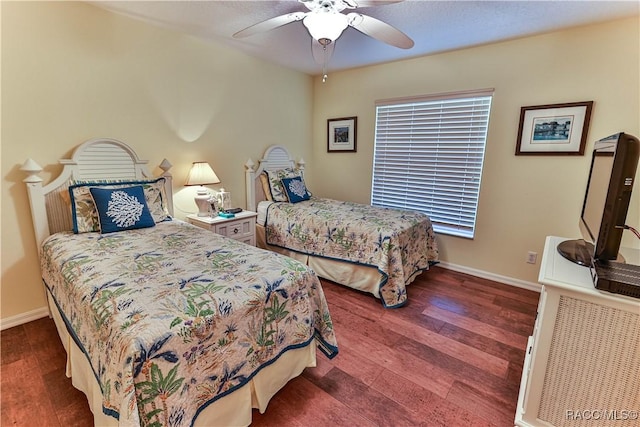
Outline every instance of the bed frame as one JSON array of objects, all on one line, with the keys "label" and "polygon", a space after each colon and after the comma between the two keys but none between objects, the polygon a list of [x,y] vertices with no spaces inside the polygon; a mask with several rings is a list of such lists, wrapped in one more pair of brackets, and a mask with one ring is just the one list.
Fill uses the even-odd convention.
[{"label": "bed frame", "polygon": [[293,160],[285,147],[280,145],[272,145],[266,149],[262,159],[258,160],[258,169],[254,170],[255,164],[250,158],[245,164],[246,172],[246,202],[247,210],[255,211],[259,202],[267,200],[259,177],[265,170],[275,170],[289,168],[300,170],[303,175],[306,162],[302,158],[298,161]]},{"label": "bed frame", "polygon": [[[266,249],[291,257],[310,266],[320,277],[345,286],[369,293],[380,299],[380,286],[383,276],[375,267],[359,265],[349,262],[303,254],[267,244],[264,226],[258,222],[256,226],[256,246]],[[293,159],[286,147],[279,145],[272,145],[266,149],[262,159],[258,160],[258,168],[255,170],[255,163],[250,159],[245,163],[246,175],[246,202],[248,210],[256,211],[259,203],[267,200],[260,178],[263,171],[290,168],[297,169],[304,173],[305,161],[301,158],[297,162]]]},{"label": "bed frame", "polygon": [[[63,165],[63,169],[60,175],[51,182],[43,186],[42,179],[37,175],[43,170],[35,161],[28,158],[20,169],[29,174],[23,181],[27,186],[28,193],[36,242],[39,247],[48,236],[56,232],[72,230],[72,219],[70,209],[62,197],[62,193],[66,193],[72,181],[123,180],[155,179],[146,168],[147,161],[139,159],[135,152],[125,143],[114,139],[104,138],[98,138],[84,142],[75,149],[70,159],[60,159],[59,163]],[[164,171],[161,176],[165,178],[165,190],[169,212],[173,217],[173,205],[172,176],[168,171],[173,165],[165,158],[159,166]]]},{"label": "bed frame", "polygon": [[[37,175],[43,170],[34,160],[28,158],[20,169],[29,175],[23,180],[27,187],[37,247],[51,234],[72,229],[71,210],[60,194],[66,192],[73,180],[134,180],[155,178],[146,169],[147,161],[141,160],[127,144],[114,139],[100,138],[87,141],[76,148],[71,158],[58,161],[64,166],[60,175],[48,184],[42,185],[42,178]],[[313,343],[307,347],[291,350],[281,355],[277,361],[258,372],[247,384],[206,407],[194,421],[193,426],[209,426],[250,425],[252,407],[264,412],[271,398],[290,380],[300,375],[306,367],[316,366],[316,345]],[[50,315],[54,320],[59,336],[67,354],[66,375],[72,380],[72,384],[86,395],[96,426],[118,426],[118,420],[102,413],[102,392],[87,358],[71,336],[53,300],[45,287]],[[172,165],[165,159],[159,166],[166,181],[165,187],[169,212],[173,217],[172,175],[168,172]]]}]

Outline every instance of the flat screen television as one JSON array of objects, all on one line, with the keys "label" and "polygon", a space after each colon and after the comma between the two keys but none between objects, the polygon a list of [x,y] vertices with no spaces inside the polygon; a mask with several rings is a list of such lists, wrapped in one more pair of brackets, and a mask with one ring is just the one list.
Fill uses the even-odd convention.
[{"label": "flat screen television", "polygon": [[636,137],[620,132],[595,142],[592,154],[590,169],[579,223],[582,239],[565,241],[558,245],[558,250],[561,255],[575,263],[589,267],[596,261],[605,262],[617,259],[628,210],[640,154],[640,142]]}]

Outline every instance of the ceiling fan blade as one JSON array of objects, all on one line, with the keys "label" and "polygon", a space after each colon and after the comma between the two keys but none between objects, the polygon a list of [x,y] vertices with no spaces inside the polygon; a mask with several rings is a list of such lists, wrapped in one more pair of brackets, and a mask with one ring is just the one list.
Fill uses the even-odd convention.
[{"label": "ceiling fan blade", "polygon": [[396,28],[386,23],[375,18],[357,13],[351,13],[347,14],[349,25],[361,32],[371,37],[393,46],[405,49],[411,49],[414,45],[413,40]]},{"label": "ceiling fan blade", "polygon": [[371,7],[376,6],[397,3],[405,1],[403,0],[343,0],[343,2],[348,4],[350,8],[367,7]]},{"label": "ceiling fan blade", "polygon": [[283,15],[268,19],[248,27],[233,34],[233,38],[244,38],[262,32],[268,31],[296,21],[300,21],[308,14],[304,12],[294,12],[284,15]]}]

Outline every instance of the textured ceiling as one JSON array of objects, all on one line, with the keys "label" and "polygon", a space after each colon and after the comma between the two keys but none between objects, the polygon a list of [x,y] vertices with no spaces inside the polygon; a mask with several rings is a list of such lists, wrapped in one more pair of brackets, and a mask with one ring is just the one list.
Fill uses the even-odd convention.
[{"label": "textured ceiling", "polygon": [[[415,41],[415,47],[406,50],[387,45],[350,28],[346,29],[335,45],[335,50],[329,64],[329,72],[424,55],[538,34],[565,28],[610,20],[640,14],[640,1],[455,1],[407,0],[403,2],[357,9],[357,12],[375,17],[401,30]],[[211,39],[243,51],[248,54],[312,75],[319,75],[323,69],[314,59],[311,49],[311,38],[301,22],[295,22],[267,32],[242,39],[235,39],[231,36],[241,29],[270,18],[295,11],[307,11],[306,7],[295,0],[275,1],[89,1],[94,5],[141,20],[206,39]]]}]

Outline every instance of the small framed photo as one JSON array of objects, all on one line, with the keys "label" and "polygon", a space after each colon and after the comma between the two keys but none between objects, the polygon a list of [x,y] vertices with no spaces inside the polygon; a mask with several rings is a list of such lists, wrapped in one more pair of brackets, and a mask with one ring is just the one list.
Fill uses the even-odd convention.
[{"label": "small framed photo", "polygon": [[522,107],[521,111],[516,150],[516,155],[583,155],[585,148],[593,101]]},{"label": "small framed photo", "polygon": [[346,117],[344,118],[328,119],[328,133],[327,152],[356,152],[357,148],[357,117]]}]

